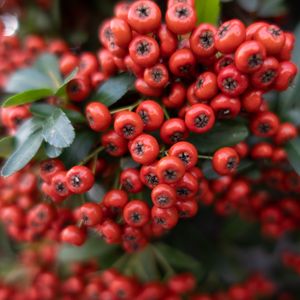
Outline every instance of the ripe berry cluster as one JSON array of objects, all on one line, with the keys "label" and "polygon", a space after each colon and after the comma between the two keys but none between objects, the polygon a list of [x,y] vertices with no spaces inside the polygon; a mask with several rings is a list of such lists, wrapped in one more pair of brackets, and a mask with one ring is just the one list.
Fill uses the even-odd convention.
[{"label": "ripe berry cluster", "polygon": [[[87,121],[90,129],[100,134],[100,146],[79,165],[67,170],[60,159],[51,159],[40,163],[41,191],[53,201],[54,206],[42,204],[51,207],[49,221],[43,221],[37,233],[43,232],[54,218],[56,206],[74,195],[87,193],[100,177],[108,190],[98,203],[87,202],[70,212],[72,221],[60,227],[62,240],[77,245],[85,242],[88,228],[96,231],[110,244],[122,244],[126,251],[132,252],[144,247],[151,238],[160,236],[175,226],[180,218],[190,218],[196,215],[200,204],[209,205],[216,201],[215,208],[218,213],[224,215],[250,194],[250,181],[235,175],[240,161],[248,157],[255,161],[270,160],[274,163],[285,164],[286,154],[281,146],[298,135],[297,128],[291,123],[281,123],[277,115],[269,110],[264,94],[272,89],[280,91],[287,89],[297,72],[297,68],[290,60],[294,42],[293,34],[283,31],[275,25],[258,22],[247,27],[239,20],[229,20],[217,28],[210,24],[196,25],[194,2],[169,0],[165,17],[154,1],[140,0],[130,4],[121,2],[115,8],[115,17],[104,22],[99,29],[99,39],[103,47],[96,55],[88,51],[78,55],[71,53],[62,41],[53,41],[48,46],[42,38],[28,37],[22,49],[17,38],[3,38],[3,56],[8,56],[8,49],[12,49],[17,53],[22,52],[25,59],[14,66],[21,67],[42,51],[48,50],[60,56],[60,71],[65,77],[78,66],[78,73],[67,85],[68,107],[75,110],[84,108]],[[246,141],[230,147],[224,147],[206,156],[200,155],[197,148],[192,142],[193,135],[209,134],[219,120],[239,117],[243,118],[254,136],[258,137],[250,147]],[[130,72],[136,77],[135,86],[140,95],[133,95],[125,107],[109,108],[97,99],[91,102],[89,97],[104,81],[120,72]],[[29,105],[1,109],[2,122],[12,134],[22,121],[30,117]],[[211,159],[213,168],[220,178],[212,181],[206,180],[201,168],[204,159]],[[129,154],[135,167],[121,168],[121,160]],[[110,166],[104,161],[107,155],[118,161]],[[47,102],[58,105],[60,100],[52,97]],[[111,179],[115,176],[117,185],[113,186]]]}]

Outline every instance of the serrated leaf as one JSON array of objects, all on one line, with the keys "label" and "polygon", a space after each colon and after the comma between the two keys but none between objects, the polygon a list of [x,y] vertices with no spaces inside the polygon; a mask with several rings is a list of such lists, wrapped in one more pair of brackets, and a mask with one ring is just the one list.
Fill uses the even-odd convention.
[{"label": "serrated leaf", "polygon": [[196,0],[195,6],[196,4],[197,19],[197,23],[209,23],[217,26],[220,15],[220,0]]},{"label": "serrated leaf", "polygon": [[34,67],[42,73],[48,76],[49,77],[51,81],[51,85],[54,90],[57,90],[62,84],[63,80],[59,69],[59,65],[57,57],[54,55],[49,53],[45,53],[45,54],[40,55],[34,64]]},{"label": "serrated leaf", "polygon": [[60,109],[56,108],[52,113],[46,120],[44,124],[42,133],[44,138],[46,142],[55,147],[61,148],[65,148],[70,146],[75,138],[75,134],[74,129],[70,121],[67,117],[65,113]]},{"label": "serrated leaf", "polygon": [[244,140],[248,137],[249,133],[248,129],[246,125],[239,122],[233,121],[224,122],[216,123],[213,129],[208,132],[204,134],[191,134],[188,140],[194,144],[197,148],[199,152],[205,154],[212,153],[222,147],[235,145],[240,142]]},{"label": "serrated leaf", "polygon": [[4,107],[14,106],[21,105],[34,102],[50,96],[53,95],[53,91],[50,89],[36,89],[32,90],[28,90],[14,95],[5,100],[3,104],[1,105]]},{"label": "serrated leaf", "polygon": [[286,153],[287,151],[289,161],[292,166],[296,172],[300,175],[300,138],[297,138],[297,139],[289,141],[286,145],[285,147]]},{"label": "serrated leaf", "polygon": [[30,135],[42,128],[42,120],[35,118],[31,118],[27,120],[18,128],[18,129],[15,135],[17,146],[18,147],[22,144],[28,139]]},{"label": "serrated leaf", "polygon": [[15,140],[14,137],[10,136],[8,136],[0,139],[0,157],[3,158],[8,158],[10,156],[14,149]]},{"label": "serrated leaf", "polygon": [[[44,103],[36,103],[31,105],[30,110],[33,115],[42,118],[46,118],[50,116],[54,111],[57,107],[53,105],[51,105]],[[75,123],[82,123],[86,121],[85,117],[80,113],[80,112],[68,109],[62,109],[62,110],[71,121]]]},{"label": "serrated leaf", "polygon": [[45,143],[45,151],[46,155],[50,158],[55,158],[61,155],[61,154],[63,150],[62,148],[58,148],[51,145],[47,143]]},{"label": "serrated leaf", "polygon": [[106,106],[110,106],[112,105],[122,98],[128,91],[132,89],[135,81],[135,78],[131,75],[127,73],[123,73],[115,77],[113,77],[106,81],[98,90],[96,94],[93,98],[94,101],[98,101],[106,105]]},{"label": "serrated leaf", "polygon": [[6,85],[6,87],[5,91],[9,93],[20,93],[29,90],[33,90],[49,88],[50,89],[52,88],[52,84],[50,78],[36,69],[32,68],[27,68],[16,71],[12,76],[11,76]]},{"label": "serrated leaf", "polygon": [[16,149],[16,150],[9,158],[6,162],[1,171],[2,176],[6,177],[11,175],[16,172],[20,170],[28,164],[38,151],[41,145],[43,140],[42,132],[43,131],[39,130],[30,135],[24,143]]},{"label": "serrated leaf", "polygon": [[87,156],[90,152],[95,143],[98,138],[97,134],[94,133],[89,130],[90,131],[85,131],[77,132],[74,140],[72,144],[69,148],[65,149],[63,153],[62,154],[61,158],[64,162],[65,166],[68,168],[70,168],[78,163]]}]

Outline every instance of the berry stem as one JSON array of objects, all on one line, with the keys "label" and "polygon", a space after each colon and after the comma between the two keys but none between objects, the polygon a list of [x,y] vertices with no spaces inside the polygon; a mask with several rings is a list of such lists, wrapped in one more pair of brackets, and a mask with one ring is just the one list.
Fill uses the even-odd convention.
[{"label": "berry stem", "polygon": [[126,110],[132,111],[133,109],[139,105],[141,101],[140,100],[136,102],[131,105],[122,107],[117,109],[113,110],[110,111],[111,114],[116,114],[114,113],[120,112]]},{"label": "berry stem", "polygon": [[214,158],[212,156],[200,155],[198,155],[198,158],[201,159],[211,160]]},{"label": "berry stem", "polygon": [[170,116],[165,106],[162,106],[163,111],[166,118],[167,119],[169,120],[170,118]]},{"label": "berry stem", "polygon": [[165,275],[169,276],[175,274],[175,272],[174,270],[165,258],[157,248],[153,245],[152,244],[151,248],[155,257],[157,261],[166,272],[167,274]]},{"label": "berry stem", "polygon": [[98,154],[106,148],[103,146],[101,146],[96,149],[89,155],[78,164],[80,165],[84,165],[88,162],[93,158],[96,156],[96,158]]}]

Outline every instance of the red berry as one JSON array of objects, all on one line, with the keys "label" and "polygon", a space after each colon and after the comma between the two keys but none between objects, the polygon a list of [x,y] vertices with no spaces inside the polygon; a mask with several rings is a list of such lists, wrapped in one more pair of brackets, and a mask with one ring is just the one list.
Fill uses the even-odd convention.
[{"label": "red berry", "polygon": [[67,183],[67,185],[70,191],[76,194],[81,194],[86,192],[91,189],[94,183],[94,176],[91,170],[88,168],[84,166],[75,166],[68,171],[66,175]]},{"label": "red berry", "polygon": [[225,148],[221,148],[214,153],[212,163],[214,169],[218,174],[222,175],[226,175],[235,173],[239,164],[240,160],[238,153],[232,148],[228,147],[223,147]]}]

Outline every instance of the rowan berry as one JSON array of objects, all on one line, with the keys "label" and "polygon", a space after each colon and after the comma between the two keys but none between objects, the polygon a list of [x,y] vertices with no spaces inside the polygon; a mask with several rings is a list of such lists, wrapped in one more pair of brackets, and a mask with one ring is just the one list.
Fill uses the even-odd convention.
[{"label": "rowan berry", "polygon": [[127,151],[128,150],[127,145],[127,140],[123,137],[117,134],[115,131],[112,130],[102,135],[101,142],[103,146],[104,146],[107,153],[112,156],[118,157],[124,155]]},{"label": "rowan berry", "polygon": [[225,148],[221,148],[215,152],[213,156],[212,163],[214,169],[218,174],[223,175],[227,175],[235,173],[239,164],[240,160],[238,153],[233,148],[227,147],[223,147]]},{"label": "rowan berry", "polygon": [[183,162],[178,158],[174,156],[168,156],[163,158],[158,162],[157,169],[157,173],[160,181],[167,184],[174,183],[178,182],[183,176],[185,172],[185,167]]},{"label": "rowan berry", "polygon": [[70,225],[64,229],[61,233],[61,241],[67,243],[78,246],[80,246],[85,242],[86,238],[86,234],[85,230],[74,225]]},{"label": "rowan berry", "polygon": [[108,107],[103,104],[99,102],[90,102],[86,107],[86,117],[90,126],[94,131],[98,131],[98,132],[107,130],[109,128],[112,119]]},{"label": "rowan berry", "polygon": [[81,194],[86,192],[91,189],[94,183],[94,176],[91,170],[88,168],[84,166],[74,166],[66,173],[67,186],[70,191],[76,194]]},{"label": "rowan berry", "polygon": [[216,95],[218,91],[217,80],[217,76],[212,72],[205,72],[201,74],[200,74],[196,81],[195,86],[195,96],[201,101],[205,100],[209,100],[215,96],[217,96]]}]

